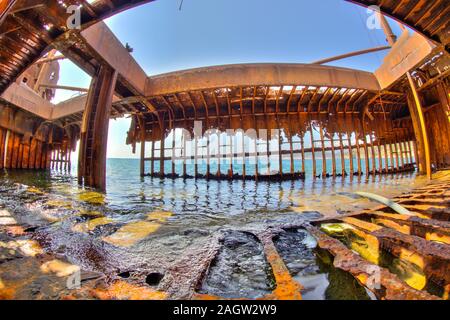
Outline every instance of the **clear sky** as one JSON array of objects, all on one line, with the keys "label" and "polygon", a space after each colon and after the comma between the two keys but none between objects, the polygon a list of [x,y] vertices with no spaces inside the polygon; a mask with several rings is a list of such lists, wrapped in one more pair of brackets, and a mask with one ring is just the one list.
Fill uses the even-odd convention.
[{"label": "clear sky", "polygon": [[[341,0],[185,0],[180,12],[180,0],[159,0],[119,14],[105,21],[122,43],[129,43],[134,50],[133,55],[149,76],[157,74],[196,67],[235,63],[274,62],[308,63],[323,58],[358,50],[387,44],[382,30],[369,30],[365,24],[369,16],[366,9]],[[131,147],[125,145],[125,139],[129,126],[129,119],[111,120],[108,141],[108,157],[138,157],[131,154]],[[378,52],[331,63],[332,65],[364,70],[373,71],[381,64],[385,53]],[[68,60],[61,63],[60,84],[88,88],[91,79]],[[55,102],[69,98],[74,93],[58,90]],[[400,34],[398,25],[390,21],[395,33]]]}]

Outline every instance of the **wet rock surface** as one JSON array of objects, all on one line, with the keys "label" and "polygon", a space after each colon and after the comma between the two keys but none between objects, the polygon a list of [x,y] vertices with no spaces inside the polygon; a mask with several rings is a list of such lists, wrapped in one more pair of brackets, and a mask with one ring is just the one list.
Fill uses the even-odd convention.
[{"label": "wet rock surface", "polygon": [[256,237],[248,233],[237,231],[226,231],[221,242],[221,247],[218,254],[212,263],[208,273],[198,293],[212,295],[225,298],[258,298],[270,293],[274,289],[274,285],[269,266],[263,254],[263,247]]}]

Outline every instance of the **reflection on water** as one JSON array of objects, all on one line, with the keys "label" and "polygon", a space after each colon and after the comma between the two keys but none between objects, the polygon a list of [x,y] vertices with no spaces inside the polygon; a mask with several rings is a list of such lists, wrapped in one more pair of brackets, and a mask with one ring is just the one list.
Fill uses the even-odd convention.
[{"label": "reflection on water", "polygon": [[189,253],[203,247],[218,230],[260,230],[269,225],[292,223],[377,206],[367,200],[353,197],[352,191],[382,192],[383,196],[392,197],[424,183],[413,174],[371,177],[368,181],[355,179],[351,185],[347,179],[336,179],[276,182],[183,180],[177,179],[139,178],[139,160],[127,160],[109,159],[107,171],[107,195],[78,187],[74,171],[69,175],[29,171],[5,171],[0,174],[0,208],[6,209],[21,227],[34,232],[32,238],[37,240],[46,252],[62,256],[83,269],[101,272],[112,275],[130,271],[142,272],[142,282],[151,271],[163,274],[169,267],[186,258]]}]

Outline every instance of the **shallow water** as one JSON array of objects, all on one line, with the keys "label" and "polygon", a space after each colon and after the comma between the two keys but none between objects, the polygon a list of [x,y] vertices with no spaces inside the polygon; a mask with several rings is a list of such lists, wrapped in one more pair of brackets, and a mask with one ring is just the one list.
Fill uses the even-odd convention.
[{"label": "shallow water", "polygon": [[[411,174],[371,177],[368,181],[355,177],[351,184],[349,178],[337,179],[275,182],[233,181],[218,181],[147,178],[139,178],[139,160],[109,159],[107,169],[107,191],[105,195],[78,187],[75,174],[48,173],[31,171],[1,171],[0,176],[0,209],[6,210],[21,227],[32,231],[32,239],[37,241],[46,253],[61,257],[85,270],[99,272],[113,277],[120,273],[132,272],[134,278],[144,283],[147,276],[152,273],[160,274],[162,283],[167,270],[189,258],[190,254],[204,247],[218,231],[231,230],[259,231],[270,225],[289,224],[376,206],[367,200],[356,197],[352,193],[356,191],[378,192],[387,197],[393,197],[427,182]],[[249,280],[251,284],[242,286],[242,295],[257,296],[270,289],[256,285],[263,274],[255,271]],[[0,280],[2,266],[0,263]]]}]

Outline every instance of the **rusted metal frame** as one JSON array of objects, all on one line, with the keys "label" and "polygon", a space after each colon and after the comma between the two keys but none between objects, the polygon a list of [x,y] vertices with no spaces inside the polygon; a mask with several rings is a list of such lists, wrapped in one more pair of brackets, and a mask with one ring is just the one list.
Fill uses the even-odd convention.
[{"label": "rusted metal frame", "polygon": [[337,101],[336,106],[336,110],[337,114],[339,112],[340,106],[347,97],[348,92],[352,89],[346,89],[342,94],[339,100]]},{"label": "rusted metal frame", "polygon": [[216,116],[219,117],[220,117],[220,109],[217,96],[216,92],[213,88],[212,92],[213,98],[216,108]]},{"label": "rusted metal frame", "polygon": [[95,7],[90,4],[87,0],[79,0],[83,7],[89,15],[93,18],[94,18],[98,17],[98,15],[96,11],[95,12]]},{"label": "rusted metal frame", "polygon": [[377,140],[378,159],[379,165],[379,173],[382,174],[383,170],[383,168],[382,154],[380,140],[379,138],[375,139]]},{"label": "rusted metal frame", "polygon": [[[6,39],[7,39],[18,47],[21,47],[21,49],[24,49],[28,51],[33,55],[37,55],[37,49],[32,46],[23,40],[21,39],[16,39],[12,38],[8,35],[5,35],[1,38]],[[20,41],[20,43],[17,42]]]},{"label": "rusted metal frame", "polygon": [[313,123],[311,119],[310,122],[310,135],[312,155],[313,169],[313,179],[316,179],[316,165],[315,150],[313,130]]},{"label": "rusted metal frame", "polygon": [[[344,111],[343,109],[344,114],[347,114],[349,105],[349,104],[354,102],[352,101],[357,97],[358,93],[358,89],[354,89],[354,91],[345,102],[344,105]],[[353,106],[352,109],[353,111]]]},{"label": "rusted metal frame", "polygon": [[410,73],[407,72],[408,81],[411,89],[412,94],[414,99],[413,99],[415,106],[415,112],[417,112],[417,116],[421,131],[422,135],[423,144],[425,155],[426,171],[428,179],[431,181],[432,177],[431,158],[429,142],[427,130],[425,122],[424,114],[418,91]]},{"label": "rusted metal frame", "polygon": [[[340,92],[341,88],[334,88],[336,89],[333,93],[331,99],[328,101],[327,106],[327,113],[330,114],[332,110],[331,109],[336,100],[340,98],[339,97],[338,93]],[[334,110],[337,111],[337,108]]]},{"label": "rusted metal frame", "polygon": [[[44,142],[42,145],[42,152],[40,162],[41,160],[40,167],[43,170],[45,170],[46,157],[47,153],[48,144]],[[67,173],[68,151],[68,149],[66,145],[65,160],[66,160],[65,165],[65,170]]]},{"label": "rusted metal frame", "polygon": [[190,92],[186,92],[190,103],[191,103],[194,113],[194,119],[197,120],[197,112],[195,104],[193,100]]},{"label": "rusted metal frame", "polygon": [[355,132],[355,142],[357,154],[357,164],[358,176],[360,177],[362,173],[361,166],[361,152],[360,147],[361,149],[359,142],[359,133],[357,132]]},{"label": "rusted metal frame", "polygon": [[206,138],[206,145],[207,157],[206,161],[207,163],[206,174],[206,178],[209,178],[210,176],[210,161],[211,157],[210,152],[210,135],[208,134]]},{"label": "rusted metal frame", "polygon": [[155,145],[156,141],[152,140],[151,143],[151,161],[150,165],[151,169],[150,173],[153,178],[154,175],[154,165],[155,157],[154,159],[155,149]]},{"label": "rusted metal frame", "polygon": [[339,145],[341,162],[341,173],[344,178],[346,174],[345,158],[345,155],[344,150],[342,133],[340,131],[338,134],[339,141]]},{"label": "rusted metal frame", "polygon": [[206,125],[208,129],[209,127],[209,114],[208,105],[205,98],[203,91],[199,90],[200,94],[205,110],[206,118]]},{"label": "rusted metal frame", "polygon": [[197,179],[198,177],[198,138],[194,133],[194,178]]},{"label": "rusted metal frame", "polygon": [[259,173],[259,147],[258,143],[259,137],[259,133],[257,128],[255,125],[256,132],[256,136],[254,145],[255,145],[255,181],[258,181]]},{"label": "rusted metal frame", "polygon": [[[68,170],[70,173],[71,169],[71,151],[69,148],[68,153]],[[48,159],[49,154],[48,151],[46,156]],[[50,150],[50,145],[48,145],[48,146]]]},{"label": "rusted metal frame", "polygon": [[36,145],[36,151],[34,167],[36,169],[40,169],[40,160],[42,153],[42,142],[37,140]]},{"label": "rusted metal frame", "polygon": [[[395,275],[391,273],[385,268],[381,268],[365,260],[359,255],[348,248],[338,240],[327,235],[315,227],[307,226],[306,228],[317,241],[319,247],[326,250],[334,256],[333,266],[345,271],[353,275],[358,282],[373,292],[378,299],[405,300],[403,299],[435,300],[438,298],[425,292],[416,290],[410,287]],[[381,274],[379,278],[381,282],[381,286],[376,286],[370,285],[371,278],[373,274],[368,273],[368,270],[375,270],[380,270]]]},{"label": "rusted metal frame", "polygon": [[370,132],[369,137],[370,143],[371,155],[372,159],[371,163],[372,167],[372,174],[375,175],[376,175],[376,166],[377,168],[376,162],[376,158],[374,145],[373,140],[373,134],[374,133]]},{"label": "rusted metal frame", "polygon": [[304,135],[300,134],[300,138],[301,152],[301,169],[303,176],[305,173],[305,158],[304,141]]},{"label": "rusted metal frame", "polygon": [[228,116],[230,121],[231,119],[232,113],[232,109],[230,95],[229,93],[231,89],[230,88],[226,88],[227,105],[228,109]]},{"label": "rusted metal frame", "polygon": [[282,96],[284,86],[280,86],[280,88],[277,94],[276,99],[276,111],[274,112],[278,113],[279,111],[279,101],[281,94]]},{"label": "rusted metal frame", "polygon": [[182,170],[182,174],[183,178],[186,178],[187,174],[187,158],[186,154],[187,150],[187,140],[185,136],[185,132],[183,130],[181,139],[182,141],[182,147],[181,145],[182,150],[183,162]]},{"label": "rusted metal frame", "polygon": [[254,86],[253,92],[252,105],[252,113],[254,116],[255,112],[255,107],[257,92],[257,86]]},{"label": "rusted metal frame", "polygon": [[404,135],[401,142],[400,142],[402,150],[404,161],[404,165],[409,165],[410,163],[408,152],[408,149],[407,151]]},{"label": "rusted metal frame", "polygon": [[450,257],[448,246],[438,243],[434,243],[431,247],[425,239],[415,236],[406,235],[396,230],[376,225],[351,217],[341,218],[341,220],[355,227],[359,230],[368,235],[376,238],[382,248],[390,253],[394,256],[403,260],[409,261],[417,265],[418,261],[427,279],[432,281],[439,279],[444,283],[448,284],[450,280],[450,274],[448,274],[448,261]]},{"label": "rusted metal frame", "polygon": [[349,159],[349,163],[350,169],[349,167],[350,173],[349,171],[350,177],[350,179],[353,179],[354,172],[353,155],[352,145],[351,138],[351,132],[347,132],[348,147]]},{"label": "rusted metal frame", "polygon": [[352,106],[352,110],[350,111],[354,112],[358,110],[355,110],[357,105],[358,105],[363,98],[367,95],[367,91],[363,91],[355,101]]},{"label": "rusted metal frame", "polygon": [[290,111],[290,107],[294,93],[295,93],[297,86],[295,85],[293,85],[287,102],[287,113],[291,112]]},{"label": "rusted metal frame", "polygon": [[320,87],[317,87],[315,91],[311,97],[308,103],[307,110],[309,112],[313,111],[312,110],[311,111],[313,103],[313,102],[316,96],[320,89]]},{"label": "rusted metal frame", "polygon": [[173,96],[177,102],[181,107],[184,120],[186,120],[186,115],[185,108],[180,99],[179,98],[177,93],[173,94]]},{"label": "rusted metal frame", "polygon": [[172,156],[171,165],[171,169],[172,177],[174,177],[176,172],[175,173],[176,169],[175,166],[176,152],[175,148],[176,144],[176,139],[175,141],[176,135],[176,128],[172,129],[173,133],[172,140],[172,148],[171,152]]},{"label": "rusted metal frame", "polygon": [[[437,29],[444,28],[441,26],[435,26],[435,28],[433,29],[428,29],[433,26],[433,24],[444,16],[445,13],[448,18],[448,12],[449,7],[447,6],[446,8],[441,11],[436,15],[427,23],[421,28],[424,30],[430,32],[431,35],[433,35],[433,32],[431,31],[435,31]],[[430,11],[428,12],[431,12],[431,8]],[[436,2],[437,4],[437,1]]]},{"label": "rusted metal frame", "polygon": [[234,135],[230,135],[230,158],[231,158],[229,166],[229,177],[232,177],[234,173],[233,170],[234,150],[233,152],[233,141]]},{"label": "rusted metal frame", "polygon": [[165,171],[165,131],[164,129],[161,134],[160,147],[160,171],[159,173],[160,177],[164,177]]},{"label": "rusted metal frame", "polygon": [[386,141],[384,141],[383,146],[382,144],[384,155],[384,162],[385,172],[388,173],[389,171],[388,151],[387,150]]},{"label": "rusted metal frame", "polygon": [[401,141],[397,133],[395,133],[396,139],[396,144],[397,154],[399,158],[400,162],[400,169],[403,169],[405,164],[404,165],[403,149],[401,143]]},{"label": "rusted metal frame", "polygon": [[242,122],[243,108],[243,87],[239,87],[240,97],[239,106],[240,104],[240,110],[241,120]]},{"label": "rusted metal frame", "polygon": [[365,124],[362,120],[361,127],[362,127],[363,141],[363,145],[365,161],[365,173],[368,178],[370,170],[369,159],[369,155],[367,141],[367,137],[365,129]]},{"label": "rusted metal frame", "polygon": [[301,112],[300,108],[301,110],[301,103],[303,99],[306,94],[308,88],[309,87],[305,86],[304,87],[301,94],[297,104],[297,113],[300,113]]},{"label": "rusted metal frame", "polygon": [[321,123],[319,123],[319,131],[321,143],[322,159],[322,178],[325,178],[327,175],[327,166],[326,161],[327,161],[326,157],[325,146],[323,129]]},{"label": "rusted metal frame", "polygon": [[412,165],[414,164],[413,153],[411,145],[412,145],[412,141],[410,140],[407,141],[408,148],[408,152],[411,166]]},{"label": "rusted metal frame", "polygon": [[396,134],[394,140],[393,138],[393,143],[392,145],[394,150],[395,160],[395,168],[397,172],[399,171],[400,167],[399,153],[398,152],[397,145]]},{"label": "rusted metal frame", "polygon": [[444,221],[423,218],[415,216],[409,216],[398,214],[393,214],[381,212],[370,212],[360,215],[364,218],[368,217],[374,219],[376,224],[382,226],[391,228],[408,235],[417,236],[426,240],[450,244],[450,232],[449,223]]},{"label": "rusted metal frame", "polygon": [[389,139],[388,143],[390,158],[390,165],[391,171],[394,171],[396,167],[394,156],[395,158],[395,156],[393,148],[392,139],[393,138]]},{"label": "rusted metal frame", "polygon": [[321,112],[321,107],[323,102],[328,95],[332,88],[330,87],[328,87],[322,95],[322,96],[319,101],[318,104],[318,112]]},{"label": "rusted metal frame", "polygon": [[221,162],[222,158],[221,149],[221,132],[219,131],[217,131],[218,141],[218,156],[217,154],[218,160],[218,174],[220,177],[221,173]]},{"label": "rusted metal frame", "polygon": [[[278,152],[279,168],[279,172],[280,176],[283,176],[283,170],[282,165],[283,167],[282,149],[282,141],[281,132],[279,124],[278,125]],[[279,119],[277,117],[277,123]]]},{"label": "rusted metal frame", "polygon": [[335,145],[333,144],[335,143],[334,138],[334,133],[329,133],[331,146],[332,158],[332,172],[333,178],[335,178],[337,174],[336,165]]},{"label": "rusted metal frame", "polygon": [[159,96],[163,99],[164,103],[168,108],[169,114],[169,128],[173,128],[174,126],[173,120],[175,119],[175,114],[174,110],[169,102],[164,95]]},{"label": "rusted metal frame", "polygon": [[32,138],[31,142],[30,151],[29,163],[28,167],[31,169],[34,169],[35,167],[36,151],[37,143],[36,139]]},{"label": "rusted metal frame", "polygon": [[6,135],[7,130],[0,127],[0,169],[3,169],[4,165],[5,159]]},{"label": "rusted metal frame", "polygon": [[141,115],[139,116],[138,117],[138,121],[140,129],[141,146],[140,153],[140,175],[142,178],[145,174],[145,146],[146,134],[145,123],[142,115]]},{"label": "rusted metal frame", "polygon": [[[414,26],[419,26],[423,18],[430,12],[432,12],[432,11],[436,5],[440,3],[439,1],[435,1],[427,10],[424,10],[423,14],[415,20],[414,24],[416,25]],[[421,28],[425,31],[426,31],[425,28]],[[405,20],[403,21],[406,21],[406,17]]]},{"label": "rusted metal frame", "polygon": [[293,176],[295,172],[294,163],[294,159],[293,144],[292,137],[293,139],[291,132],[289,132],[288,139],[289,139],[290,155],[290,174]]},{"label": "rusted metal frame", "polygon": [[267,108],[268,96],[270,92],[270,87],[268,86],[266,86],[266,93],[264,99],[264,114],[267,114]]},{"label": "rusted metal frame", "polygon": [[[46,169],[49,170],[50,170],[51,166],[53,150],[53,148],[52,144],[49,143],[48,146],[46,160]],[[25,152],[26,157],[24,157],[24,165],[26,165],[25,169],[26,168],[28,167],[29,147],[29,145],[27,145],[26,152],[26,154]],[[69,171],[71,171],[71,166],[70,153],[69,156]]]},{"label": "rusted metal frame", "polygon": [[11,167],[12,169],[16,169],[17,167],[18,158],[19,154],[20,136],[18,134],[14,134],[13,144],[11,162]]},{"label": "rusted metal frame", "polygon": [[405,150],[403,148],[403,139],[397,138],[398,144],[400,151],[400,159],[402,166],[402,170],[405,167],[406,163],[405,154]]},{"label": "rusted metal frame", "polygon": [[18,34],[23,37],[23,39],[31,40],[36,46],[44,47],[52,43],[52,39],[47,31],[43,29],[39,29],[39,26],[33,23],[37,21],[30,22],[30,20],[26,18],[23,18],[21,15],[15,14],[10,17],[16,21],[14,22],[22,27],[18,29]]},{"label": "rusted metal frame", "polygon": [[246,158],[245,141],[245,133],[243,130],[242,137],[242,150],[243,164],[242,163],[243,174],[242,174],[244,181],[246,177]]}]

